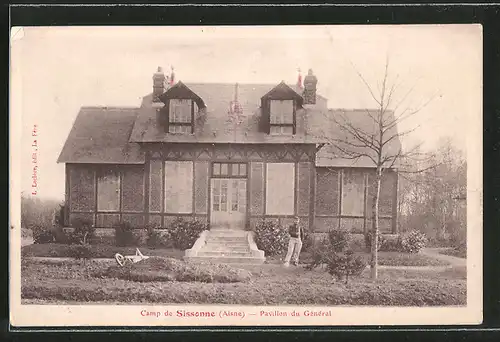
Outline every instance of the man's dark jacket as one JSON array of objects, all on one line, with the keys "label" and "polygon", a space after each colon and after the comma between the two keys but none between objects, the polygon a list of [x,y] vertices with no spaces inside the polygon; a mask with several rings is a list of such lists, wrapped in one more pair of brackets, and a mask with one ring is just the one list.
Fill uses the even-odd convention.
[{"label": "man's dark jacket", "polygon": [[291,237],[296,238],[302,238],[303,234],[303,231],[301,226],[296,223],[294,223],[289,226],[289,233]]}]

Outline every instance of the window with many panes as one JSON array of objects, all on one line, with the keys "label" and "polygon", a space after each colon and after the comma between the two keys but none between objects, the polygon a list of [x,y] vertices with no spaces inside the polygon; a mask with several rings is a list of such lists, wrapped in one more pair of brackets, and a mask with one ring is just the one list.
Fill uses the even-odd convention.
[{"label": "window with many panes", "polygon": [[212,205],[213,211],[219,211],[226,212],[228,211],[245,213],[247,205],[246,190],[246,179],[214,179],[212,185]]},{"label": "window with many panes", "polygon": [[246,180],[239,180],[235,179],[230,181],[232,185],[231,198],[231,211],[238,211],[245,214],[246,208]]},{"label": "window with many panes", "polygon": [[215,162],[212,166],[212,177],[228,178],[230,177],[243,178],[247,176],[247,163],[227,163]]},{"label": "window with many panes", "polygon": [[193,121],[194,105],[193,100],[189,99],[171,99],[169,102],[169,133],[193,133]]},{"label": "window with many panes", "polygon": [[270,134],[295,134],[294,105],[294,100],[270,100]]}]

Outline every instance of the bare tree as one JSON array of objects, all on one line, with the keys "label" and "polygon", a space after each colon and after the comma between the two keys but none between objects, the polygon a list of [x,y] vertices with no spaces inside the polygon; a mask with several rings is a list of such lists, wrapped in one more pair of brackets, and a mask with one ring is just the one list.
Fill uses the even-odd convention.
[{"label": "bare tree", "polygon": [[[396,167],[401,168],[421,162],[427,158],[425,154],[420,152],[420,144],[405,151],[399,141],[415,131],[419,126],[403,131],[398,130],[399,125],[418,113],[431,102],[434,96],[415,108],[401,108],[405,102],[413,93],[416,83],[396,101],[396,94],[402,84],[396,79],[394,83],[389,81],[389,62],[387,58],[381,83],[377,85],[378,93],[376,93],[360,72],[353,66],[358,76],[366,87],[376,105],[374,110],[366,109],[362,118],[355,118],[352,114],[345,111],[336,112],[332,115],[328,113],[326,119],[333,125],[339,134],[333,135],[329,132],[325,134],[319,134],[329,147],[328,151],[332,158],[338,158],[352,160],[353,164],[362,159],[370,163],[375,170],[373,203],[372,207],[371,248],[371,279],[377,279],[378,254],[377,250],[379,231],[379,202],[382,176],[385,171]],[[417,172],[414,167],[410,172]]]}]

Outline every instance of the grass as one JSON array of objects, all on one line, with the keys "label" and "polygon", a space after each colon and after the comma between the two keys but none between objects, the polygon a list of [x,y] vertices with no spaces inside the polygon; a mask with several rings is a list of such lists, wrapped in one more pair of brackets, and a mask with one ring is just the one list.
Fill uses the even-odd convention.
[{"label": "grass", "polygon": [[[49,244],[35,244],[22,247],[21,254],[25,257],[70,257],[70,245],[64,244],[51,243]],[[119,253],[123,255],[135,255],[136,251],[136,247],[121,247],[105,245],[91,245],[92,254],[94,258],[114,258],[115,253]],[[174,258],[181,259],[184,254],[183,251],[175,249],[152,249],[145,247],[139,247],[140,251],[145,255]]]},{"label": "grass", "polygon": [[[378,264],[381,266],[447,266],[451,264],[446,261],[437,259],[430,256],[417,253],[386,252],[379,251],[378,256]],[[300,263],[309,263],[311,259],[311,255],[307,251],[300,254]],[[276,257],[268,257],[267,262],[271,264],[276,264],[282,262],[284,256],[278,256]],[[369,262],[371,255],[368,253],[360,252],[356,252],[357,255],[361,255]]]},{"label": "grass", "polygon": [[194,281],[209,283],[218,282],[222,283],[243,282],[249,281],[251,277],[251,273],[246,270],[240,269],[224,264],[198,263],[186,262],[170,258],[152,257],[134,264],[128,264],[122,267],[116,265],[108,267],[106,270],[95,272],[93,276],[129,280],[139,282],[168,281],[181,281],[185,282]]},{"label": "grass", "polygon": [[237,266],[251,272],[251,277],[247,282],[224,283],[210,283],[195,281],[155,281],[139,282],[121,279],[103,277],[102,273],[109,269],[110,265],[104,262],[85,262],[68,261],[53,263],[25,259],[22,264],[22,297],[24,302],[41,303],[89,302],[98,303],[164,303],[278,305],[368,305],[415,306],[466,305],[466,289],[465,270],[423,271],[384,269],[379,270],[379,279],[375,282],[369,279],[369,270],[364,271],[360,277],[352,278],[348,284],[336,281],[327,273],[320,269],[308,271],[301,267],[284,268],[273,264]]},{"label": "grass", "polygon": [[[437,259],[430,256],[425,255],[417,253],[411,253],[389,252],[379,252],[378,259],[379,265],[388,266],[445,266],[449,265],[449,262]],[[364,253],[365,257],[370,261],[370,254]]]},{"label": "grass", "polygon": [[448,248],[450,249],[446,249],[439,251],[440,254],[452,256],[460,258],[466,259],[466,253],[467,255],[466,249],[460,248]]},{"label": "grass", "polygon": [[[449,262],[418,253],[413,254],[396,252],[379,252],[378,259],[379,265],[384,266],[448,266]],[[28,257],[70,257],[70,245],[51,243],[53,244],[35,244],[22,247],[22,255]],[[93,258],[113,258],[116,253],[124,255],[130,255],[135,254],[135,247],[120,247],[105,245],[91,245]],[[172,249],[152,249],[145,247],[139,247],[140,251],[145,255],[182,259],[184,252],[180,250]],[[271,264],[279,264],[284,256],[277,257],[267,257],[267,262]],[[307,252],[302,252],[300,258],[300,263],[308,263],[311,255]],[[370,253],[357,252],[367,260],[370,260]]]}]

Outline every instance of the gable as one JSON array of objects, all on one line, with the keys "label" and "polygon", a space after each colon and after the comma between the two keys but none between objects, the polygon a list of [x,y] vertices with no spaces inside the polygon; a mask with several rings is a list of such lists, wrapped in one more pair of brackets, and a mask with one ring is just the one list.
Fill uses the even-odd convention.
[{"label": "gable", "polygon": [[166,92],[159,96],[159,98],[162,102],[166,104],[171,99],[191,99],[195,101],[199,108],[205,108],[205,104],[202,98],[187,86],[180,81],[166,91]]},{"label": "gable", "polygon": [[280,83],[270,91],[261,97],[263,101],[270,100],[295,100],[301,107],[303,103],[303,97],[294,90],[289,86],[283,82]]}]

